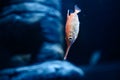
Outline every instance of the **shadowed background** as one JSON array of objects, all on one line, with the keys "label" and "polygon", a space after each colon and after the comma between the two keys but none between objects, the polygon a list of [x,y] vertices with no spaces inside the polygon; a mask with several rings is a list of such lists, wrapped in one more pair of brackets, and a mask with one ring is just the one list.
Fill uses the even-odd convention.
[{"label": "shadowed background", "polygon": [[68,9],[74,9],[73,5],[77,4],[79,8],[80,7],[82,11],[77,15],[79,15],[79,19],[81,23],[80,26],[80,30],[79,35],[76,41],[71,48],[68,56],[68,60],[74,63],[79,65],[82,64],[90,64],[90,62],[93,54],[94,57],[95,52],[98,57],[99,58],[97,62],[100,63],[105,63],[120,61],[120,55],[119,57],[120,50],[120,46],[119,41],[120,41],[119,37],[120,31],[120,26],[119,22],[120,14],[119,10],[120,8],[118,3],[120,2],[116,0],[62,0],[62,12],[63,16],[64,24],[66,23],[66,14]]}]

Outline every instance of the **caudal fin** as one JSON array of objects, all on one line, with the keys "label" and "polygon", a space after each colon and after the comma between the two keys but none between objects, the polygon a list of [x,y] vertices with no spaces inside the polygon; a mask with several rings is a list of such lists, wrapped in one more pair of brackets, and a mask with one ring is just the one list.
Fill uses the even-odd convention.
[{"label": "caudal fin", "polygon": [[75,12],[76,13],[82,12],[81,11],[81,9],[76,5],[74,6]]}]

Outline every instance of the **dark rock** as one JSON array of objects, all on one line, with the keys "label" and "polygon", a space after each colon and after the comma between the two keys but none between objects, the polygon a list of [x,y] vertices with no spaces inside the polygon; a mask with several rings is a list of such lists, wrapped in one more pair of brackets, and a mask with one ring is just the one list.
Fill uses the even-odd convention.
[{"label": "dark rock", "polygon": [[[13,67],[22,66],[30,64],[37,62],[43,62],[48,60],[61,59],[62,59],[63,52],[62,45],[63,40],[62,33],[62,26],[61,11],[60,0],[55,1],[55,0],[12,0],[1,0],[0,3],[1,8],[0,9],[1,13],[0,14],[0,47],[2,51],[0,51],[1,52],[3,52],[0,55],[0,64],[3,66],[0,66],[0,68]],[[28,55],[32,57],[26,57],[27,59],[24,57]],[[6,60],[5,62],[5,58],[7,58]]]},{"label": "dark rock", "polygon": [[15,76],[11,79],[14,80],[78,80],[82,79],[84,75],[83,71],[79,68],[78,68],[70,63],[65,61],[50,61],[43,63],[39,65],[35,65],[26,67],[19,68],[15,70],[20,73],[18,76]]}]

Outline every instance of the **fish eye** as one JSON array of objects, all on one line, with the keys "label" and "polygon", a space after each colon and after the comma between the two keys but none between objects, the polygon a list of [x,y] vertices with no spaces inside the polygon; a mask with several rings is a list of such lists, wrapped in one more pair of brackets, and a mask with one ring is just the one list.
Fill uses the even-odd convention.
[{"label": "fish eye", "polygon": [[69,40],[73,39],[71,38],[70,36]]}]

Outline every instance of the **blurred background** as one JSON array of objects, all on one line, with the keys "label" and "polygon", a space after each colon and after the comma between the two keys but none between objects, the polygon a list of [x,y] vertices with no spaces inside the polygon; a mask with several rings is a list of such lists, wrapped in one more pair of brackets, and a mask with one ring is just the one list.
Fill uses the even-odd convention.
[{"label": "blurred background", "polygon": [[[26,71],[28,71],[35,66],[29,67],[29,65],[38,64],[40,64],[49,61],[42,66],[44,69],[43,69],[43,73],[39,74],[38,77],[41,76],[45,74],[44,71],[46,65],[47,64],[49,64],[48,68],[50,68],[51,62],[51,60],[55,70],[54,71],[56,74],[58,70],[63,70],[64,73],[64,71],[60,66],[64,67],[66,71],[69,68],[67,63],[63,63],[63,58],[65,50],[66,52],[65,30],[62,30],[65,28],[67,12],[68,9],[74,9],[74,5],[76,5],[81,9],[81,13],[78,14],[80,22],[80,31],[77,39],[70,49],[66,62],[68,61],[75,65],[76,65],[74,68],[73,66],[70,70],[74,70],[75,68],[77,65],[78,71],[81,69],[85,72],[85,75],[83,80],[120,80],[120,55],[119,57],[120,49],[120,41],[119,37],[120,31],[120,22],[119,24],[120,16],[120,9],[119,0],[57,0],[20,0],[0,0],[0,41],[0,80],[3,80],[3,77],[5,78],[4,80],[11,80],[12,77],[15,77],[23,71],[24,74],[24,67],[22,71],[18,67],[23,66],[26,66]],[[69,75],[69,72],[65,74],[69,77],[73,77]],[[62,62],[58,62],[54,63],[55,60],[59,60]],[[53,69],[49,69],[45,72],[49,72]],[[58,68],[56,68],[56,63],[58,66]],[[42,70],[38,68],[35,70]],[[11,68],[15,68],[14,69],[11,70]],[[8,69],[4,71],[3,69]],[[6,79],[6,78],[10,78],[11,79]],[[38,74],[37,72],[35,75]],[[28,78],[30,77],[25,76]],[[16,67],[18,68],[17,70]]]}]

